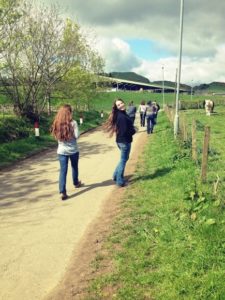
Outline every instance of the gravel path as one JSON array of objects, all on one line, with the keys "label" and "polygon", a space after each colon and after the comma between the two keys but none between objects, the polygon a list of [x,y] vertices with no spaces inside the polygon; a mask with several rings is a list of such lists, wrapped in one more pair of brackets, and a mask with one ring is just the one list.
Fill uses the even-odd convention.
[{"label": "gravel path", "polygon": [[[75,190],[72,185],[71,172],[69,167],[67,190],[70,197],[67,201],[61,201],[58,192],[58,163],[56,153],[56,149],[45,152],[37,156],[27,159],[11,168],[0,173],[0,235],[1,239],[0,256],[0,300],[26,300],[43,299],[55,288],[66,272],[72,254],[83,238],[89,226],[101,213],[103,205],[117,189],[112,180],[112,173],[119,158],[119,152],[115,144],[115,138],[109,138],[99,129],[98,129],[83,135],[79,138],[80,158],[79,167],[81,180],[86,184],[82,187]],[[138,148],[139,139],[145,135],[141,130],[135,135],[131,153],[131,160]]]}]

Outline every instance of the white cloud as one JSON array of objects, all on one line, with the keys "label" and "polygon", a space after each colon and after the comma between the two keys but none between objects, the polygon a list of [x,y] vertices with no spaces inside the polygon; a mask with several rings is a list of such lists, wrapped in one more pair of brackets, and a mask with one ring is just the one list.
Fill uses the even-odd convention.
[{"label": "white cloud", "polygon": [[[195,85],[202,83],[209,83],[213,81],[225,82],[225,74],[223,66],[225,65],[225,44],[218,47],[214,56],[210,57],[197,58],[185,57],[182,58],[181,73],[181,82],[189,84],[193,83]],[[135,72],[143,75],[150,79],[151,81],[162,80],[163,77],[162,72],[162,66],[164,66],[164,80],[175,81],[176,74],[176,70],[178,66],[178,59],[175,57],[168,57],[168,58],[155,61],[150,61],[142,60],[141,65],[133,69]]]},{"label": "white cloud", "polygon": [[[164,66],[164,80],[175,81],[176,75],[176,70],[178,67],[178,59],[176,56],[164,58],[156,60],[144,60],[134,55],[131,50],[129,44],[118,38],[107,39],[103,38],[98,41],[97,48],[99,52],[105,60],[106,64],[106,72],[119,71],[132,71],[137,73],[146,77],[151,81],[162,80],[163,76],[162,71],[162,66]],[[209,83],[213,81],[225,82],[225,74],[223,66],[225,65],[225,44],[218,46],[215,50],[215,55],[211,57],[190,57],[186,56],[182,58],[181,75],[181,82],[183,83],[196,85],[202,83]]]},{"label": "white cloud", "polygon": [[118,38],[109,39],[105,38],[104,38],[100,40],[99,41],[96,46],[99,52],[105,60],[106,64],[106,72],[119,71],[128,71],[136,67],[140,64],[140,60],[133,54],[130,48],[129,44]]},{"label": "white cloud", "polygon": [[[179,44],[179,32],[180,0],[140,0],[136,1],[124,0],[64,0],[64,7],[68,8],[68,15],[74,19],[83,27],[91,28],[102,41],[98,47],[100,52],[106,60],[107,71],[135,71],[150,78],[150,80],[161,80],[161,66],[165,65],[165,79],[174,81],[177,64],[177,60]],[[225,20],[224,16],[225,6],[225,1],[217,0],[207,0],[201,1],[189,0],[184,2],[183,47],[182,70],[181,81],[185,83],[191,82],[192,78],[195,82],[200,82],[225,81],[225,76],[223,70],[225,51]],[[147,39],[154,42],[157,47],[164,48],[170,55],[170,57],[153,61],[147,61],[136,56],[124,41],[130,39]],[[45,0],[49,2],[57,2],[57,0]]]}]

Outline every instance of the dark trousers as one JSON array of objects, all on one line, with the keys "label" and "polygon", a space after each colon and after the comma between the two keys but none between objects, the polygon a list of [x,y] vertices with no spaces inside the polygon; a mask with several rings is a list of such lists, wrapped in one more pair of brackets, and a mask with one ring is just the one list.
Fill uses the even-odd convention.
[{"label": "dark trousers", "polygon": [[145,125],[145,120],[146,114],[143,112],[141,112],[140,115],[140,123],[141,127],[144,127]]},{"label": "dark trousers", "polygon": [[130,119],[131,119],[133,124],[134,124],[135,118],[135,116],[131,116]]}]

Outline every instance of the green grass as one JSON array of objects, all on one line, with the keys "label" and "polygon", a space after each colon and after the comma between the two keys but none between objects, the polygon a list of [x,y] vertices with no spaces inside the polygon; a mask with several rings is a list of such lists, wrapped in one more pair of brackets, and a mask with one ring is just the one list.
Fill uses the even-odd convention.
[{"label": "green grass", "polygon": [[[128,190],[122,204],[122,212],[117,218],[113,226],[113,230],[103,248],[102,253],[97,253],[101,259],[94,266],[95,278],[89,287],[87,299],[141,299],[173,300],[188,299],[192,300],[207,299],[225,299],[225,289],[224,280],[225,276],[224,204],[211,194],[206,186],[199,183],[199,170],[189,157],[187,151],[183,149],[174,141],[172,131],[164,115],[160,115],[156,131],[146,146],[144,154],[135,175],[134,182]],[[111,272],[103,273],[107,264],[112,265]],[[196,192],[193,198],[193,191]]]},{"label": "green grass", "polygon": [[0,168],[8,166],[17,161],[39,152],[42,150],[47,149],[52,146],[56,145],[56,143],[50,135],[43,135],[39,138],[34,137],[36,136],[31,136],[27,138],[16,140],[9,143],[5,143],[0,145]]},{"label": "green grass", "polygon": [[[93,98],[91,103],[95,108],[97,110],[101,111],[101,110],[109,112],[111,110],[113,103],[114,102],[116,98],[120,98],[124,100],[127,105],[131,101],[133,101],[136,106],[138,106],[142,100],[147,101],[152,100],[150,101],[155,101],[162,104],[162,94],[157,93],[141,92],[130,92],[128,91],[124,92],[118,91],[120,92],[99,93]],[[174,98],[174,94],[173,93],[171,94],[167,94],[166,93],[165,98],[168,102],[172,102]]]},{"label": "green grass", "polygon": [[[130,92],[128,91],[124,92],[118,91],[120,92],[98,93],[91,101],[92,106],[97,110],[101,111],[101,110],[109,112],[111,110],[113,102],[116,98],[120,98],[124,100],[128,104],[132,100],[137,107],[143,99],[146,102],[150,100],[158,102],[162,108],[163,104],[163,96],[161,93],[139,92]],[[211,96],[203,95],[193,95],[191,100],[191,96],[187,94],[180,94],[179,100],[185,103],[198,103],[202,104],[205,99],[209,98],[213,100],[217,103],[219,101],[225,102],[225,97],[220,95],[209,95]],[[175,105],[175,101],[176,95],[173,93],[164,93],[164,104]]]},{"label": "green grass", "polygon": [[[54,140],[49,131],[53,117],[42,116],[40,122],[40,138],[35,138],[34,133],[34,129],[32,128],[32,124],[27,124],[25,129],[24,125],[26,121],[17,119],[11,116],[11,117],[0,121],[0,130],[2,141],[5,135],[5,142],[1,142],[0,147],[0,168],[8,166],[17,161],[48,148],[58,144]],[[102,119],[99,112],[95,111],[89,112],[83,112],[82,114],[84,119],[83,124],[78,126],[81,133],[98,126],[102,123],[106,116]],[[77,112],[74,115],[75,120],[79,123],[79,116]],[[25,136],[26,132],[27,137],[23,138],[21,137]],[[10,142],[7,140],[11,138]]]},{"label": "green grass", "polygon": [[225,156],[225,133],[224,128],[225,106],[215,106],[215,113],[210,116],[206,116],[205,111],[203,110],[189,110],[180,112],[180,116],[182,117],[184,116],[186,121],[188,125],[189,139],[191,138],[191,129],[192,119],[196,120],[197,128],[198,157],[200,164],[202,156],[203,139],[204,133],[204,129],[206,125],[210,126],[209,164],[208,165],[208,181],[210,182],[215,181],[218,175],[222,181],[221,184],[225,179],[224,168]]}]

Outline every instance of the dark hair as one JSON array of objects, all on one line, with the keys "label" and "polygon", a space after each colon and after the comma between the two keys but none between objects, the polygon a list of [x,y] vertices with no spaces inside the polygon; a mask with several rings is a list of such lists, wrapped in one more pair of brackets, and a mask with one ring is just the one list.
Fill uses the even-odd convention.
[{"label": "dark hair", "polygon": [[141,105],[145,105],[145,101],[143,99],[141,102]]},{"label": "dark hair", "polygon": [[119,110],[117,107],[116,103],[117,101],[121,101],[121,102],[125,103],[121,98],[117,98],[114,102],[112,108],[112,110],[108,118],[104,124],[103,123],[103,128],[105,132],[109,132],[110,137],[112,137],[115,132],[117,131],[116,124],[117,115]]}]

